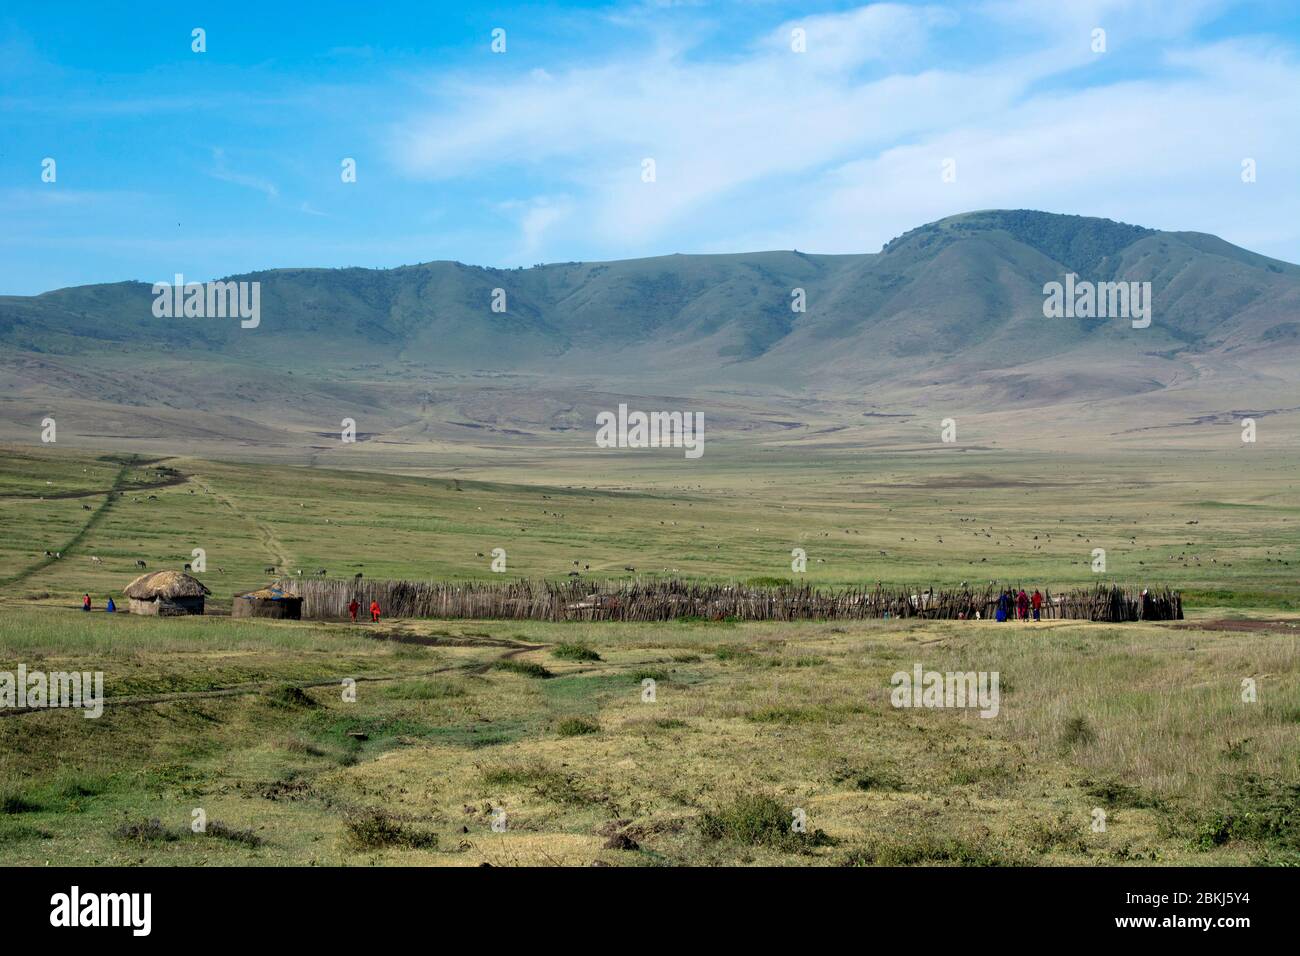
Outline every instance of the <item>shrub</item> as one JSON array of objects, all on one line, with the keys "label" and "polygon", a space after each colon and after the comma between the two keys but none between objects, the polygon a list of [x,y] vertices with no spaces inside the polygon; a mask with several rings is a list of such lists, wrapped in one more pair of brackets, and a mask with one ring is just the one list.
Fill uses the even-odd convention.
[{"label": "shrub", "polygon": [[556,803],[572,805],[589,805],[599,802],[599,798],[591,795],[582,790],[573,776],[564,774],[541,763],[520,765],[506,765],[481,771],[482,780],[488,787],[530,787],[538,796]]},{"label": "shrub", "polygon": [[264,841],[251,828],[241,830],[230,827],[218,821],[213,821],[208,823],[204,832],[206,836],[224,840],[253,848],[261,846]]},{"label": "shrub", "polygon": [[540,664],[532,662],[524,662],[511,659],[495,661],[492,669],[514,673],[533,678],[544,679],[552,677],[553,673]]},{"label": "shrub", "polygon": [[1028,843],[1039,853],[1047,853],[1058,848],[1077,853],[1086,853],[1087,847],[1081,826],[1063,814],[1055,820],[1035,820],[1027,832]]},{"label": "shrub", "polygon": [[273,707],[281,709],[309,709],[321,706],[301,688],[291,684],[282,684],[268,690],[264,696],[268,703]]},{"label": "shrub", "polygon": [[600,661],[601,657],[596,651],[584,644],[573,642],[566,642],[558,645],[552,650],[552,654],[559,659],[575,661]]},{"label": "shrub", "polygon": [[1114,808],[1143,808],[1156,806],[1157,801],[1145,795],[1135,787],[1113,780],[1104,780],[1087,786],[1086,794],[1104,806]]},{"label": "shrub", "polygon": [[40,807],[28,800],[16,790],[0,791],[0,813],[13,814],[38,811]]},{"label": "shrub", "polygon": [[1265,779],[1252,775],[1238,782],[1226,805],[1199,823],[1194,843],[1202,850],[1239,840],[1290,854],[1300,854],[1300,785]]},{"label": "shrub", "polygon": [[866,791],[871,790],[897,791],[902,789],[902,779],[893,774],[885,771],[866,770],[854,776],[853,782],[857,789]]},{"label": "shrub", "polygon": [[699,829],[704,837],[714,840],[726,840],[750,846],[765,846],[789,852],[798,852],[830,843],[830,838],[821,830],[799,832],[792,829],[793,817],[792,810],[771,796],[760,794],[746,794],[738,797],[729,804],[712,811],[705,811],[699,819]]},{"label": "shrub", "polygon": [[581,717],[572,717],[561,720],[557,725],[556,730],[560,736],[569,737],[593,734],[599,732],[600,726],[597,722]]},{"label": "shrub", "polygon": [[411,849],[429,849],[437,846],[438,838],[436,834],[415,830],[405,825],[389,814],[379,809],[368,809],[351,812],[344,817],[344,826],[347,843],[355,849],[368,850],[396,847]]},{"label": "shrub", "polygon": [[982,842],[974,843],[951,837],[941,838],[927,835],[902,839],[891,839],[876,841],[849,851],[837,862],[844,866],[907,866],[925,864],[945,864],[980,867],[1011,865],[1015,862]]},{"label": "shrub", "polygon": [[124,824],[115,829],[112,834],[114,838],[126,842],[141,844],[175,841],[178,837],[178,833],[163,826],[157,818],[150,820]]},{"label": "shrub", "polygon": [[1096,741],[1096,733],[1085,717],[1077,716],[1067,720],[1063,729],[1060,740],[1062,748],[1068,750],[1078,745],[1088,745]]}]

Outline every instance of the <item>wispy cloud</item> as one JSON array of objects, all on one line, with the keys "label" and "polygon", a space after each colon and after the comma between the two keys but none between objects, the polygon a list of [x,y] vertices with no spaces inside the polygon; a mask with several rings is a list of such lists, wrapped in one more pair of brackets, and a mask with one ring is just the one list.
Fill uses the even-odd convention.
[{"label": "wispy cloud", "polygon": [[212,159],[212,166],[207,172],[212,178],[259,191],[271,199],[278,199],[280,194],[278,186],[266,178],[257,175],[241,172],[231,169],[226,157],[224,148],[215,147],[211,149]]},{"label": "wispy cloud", "polygon": [[[1263,57],[1243,43],[1196,45],[1181,37],[1221,13],[1224,3],[1194,0],[1173,13],[1147,0],[1099,0],[1072,6],[1067,16],[1056,3],[998,2],[958,8],[882,4],[779,24],[738,56],[706,57],[697,49],[651,44],[643,54],[508,77],[440,76],[435,103],[414,109],[390,137],[391,157],[405,175],[442,182],[498,175],[535,179],[570,196],[566,213],[532,232],[529,247],[587,239],[619,254],[667,241],[686,248],[752,241],[826,251],[861,251],[926,220],[966,209],[1008,205],[1108,214],[1153,225],[1188,226],[1192,213],[1233,234],[1243,235],[1245,195],[1236,174],[1241,156],[1264,153],[1276,176],[1294,173],[1300,72],[1287,49],[1270,48]],[[951,30],[1004,29],[1009,22],[1029,41],[1010,49],[965,47],[962,65],[945,65]],[[807,53],[791,50],[791,30],[806,30]],[[941,181],[940,162],[956,159],[957,181]],[[655,159],[656,183],[641,181],[641,160]],[[1107,52],[1092,50],[1092,29],[1107,30]],[[1129,70],[1105,72],[1108,57],[1126,56]]]}]

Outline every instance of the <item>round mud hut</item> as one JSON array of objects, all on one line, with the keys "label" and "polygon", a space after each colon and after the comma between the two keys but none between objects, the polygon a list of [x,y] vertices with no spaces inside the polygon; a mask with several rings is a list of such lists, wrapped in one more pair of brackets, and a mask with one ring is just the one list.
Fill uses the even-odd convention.
[{"label": "round mud hut", "polygon": [[129,599],[129,613],[161,616],[204,615],[204,598],[212,592],[193,576],[177,571],[165,570],[141,575],[129,583],[123,592]]},{"label": "round mud hut", "polygon": [[249,617],[301,620],[302,597],[288,593],[278,586],[270,585],[260,589],[234,595],[231,608],[231,616],[236,618]]}]

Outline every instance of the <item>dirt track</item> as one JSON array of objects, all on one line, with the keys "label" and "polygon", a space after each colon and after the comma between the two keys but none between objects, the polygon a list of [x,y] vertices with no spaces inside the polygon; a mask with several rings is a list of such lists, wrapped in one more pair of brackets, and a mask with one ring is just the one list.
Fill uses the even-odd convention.
[{"label": "dirt track", "polygon": [[[376,640],[394,640],[403,643],[416,643],[426,646],[469,646],[510,648],[506,652],[483,663],[467,667],[462,664],[450,665],[429,671],[372,677],[345,675],[358,683],[390,681],[429,677],[454,671],[478,675],[486,672],[496,663],[530,651],[545,648],[545,644],[530,644],[504,639],[479,640],[469,636],[446,640],[396,632],[377,633],[363,635]],[[261,693],[273,688],[287,686],[303,690],[317,687],[340,686],[345,676],[302,682],[266,681],[224,688],[135,697],[105,698],[104,707],[144,706],[180,701],[227,697]],[[0,719],[49,709],[50,708],[28,708],[0,709]]]},{"label": "dirt track", "polygon": [[1268,620],[1246,619],[1218,619],[1205,621],[1183,621],[1168,625],[1177,629],[1189,629],[1230,632],[1281,631],[1286,632],[1300,630],[1300,619],[1280,619]]}]

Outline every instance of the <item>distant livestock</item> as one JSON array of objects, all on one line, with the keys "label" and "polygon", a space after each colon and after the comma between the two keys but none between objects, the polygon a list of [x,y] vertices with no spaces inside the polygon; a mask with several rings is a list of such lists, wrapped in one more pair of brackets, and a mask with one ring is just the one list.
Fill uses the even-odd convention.
[{"label": "distant livestock", "polygon": [[145,561],[137,559],[135,562],[135,567],[143,569],[147,567],[147,565]]}]

